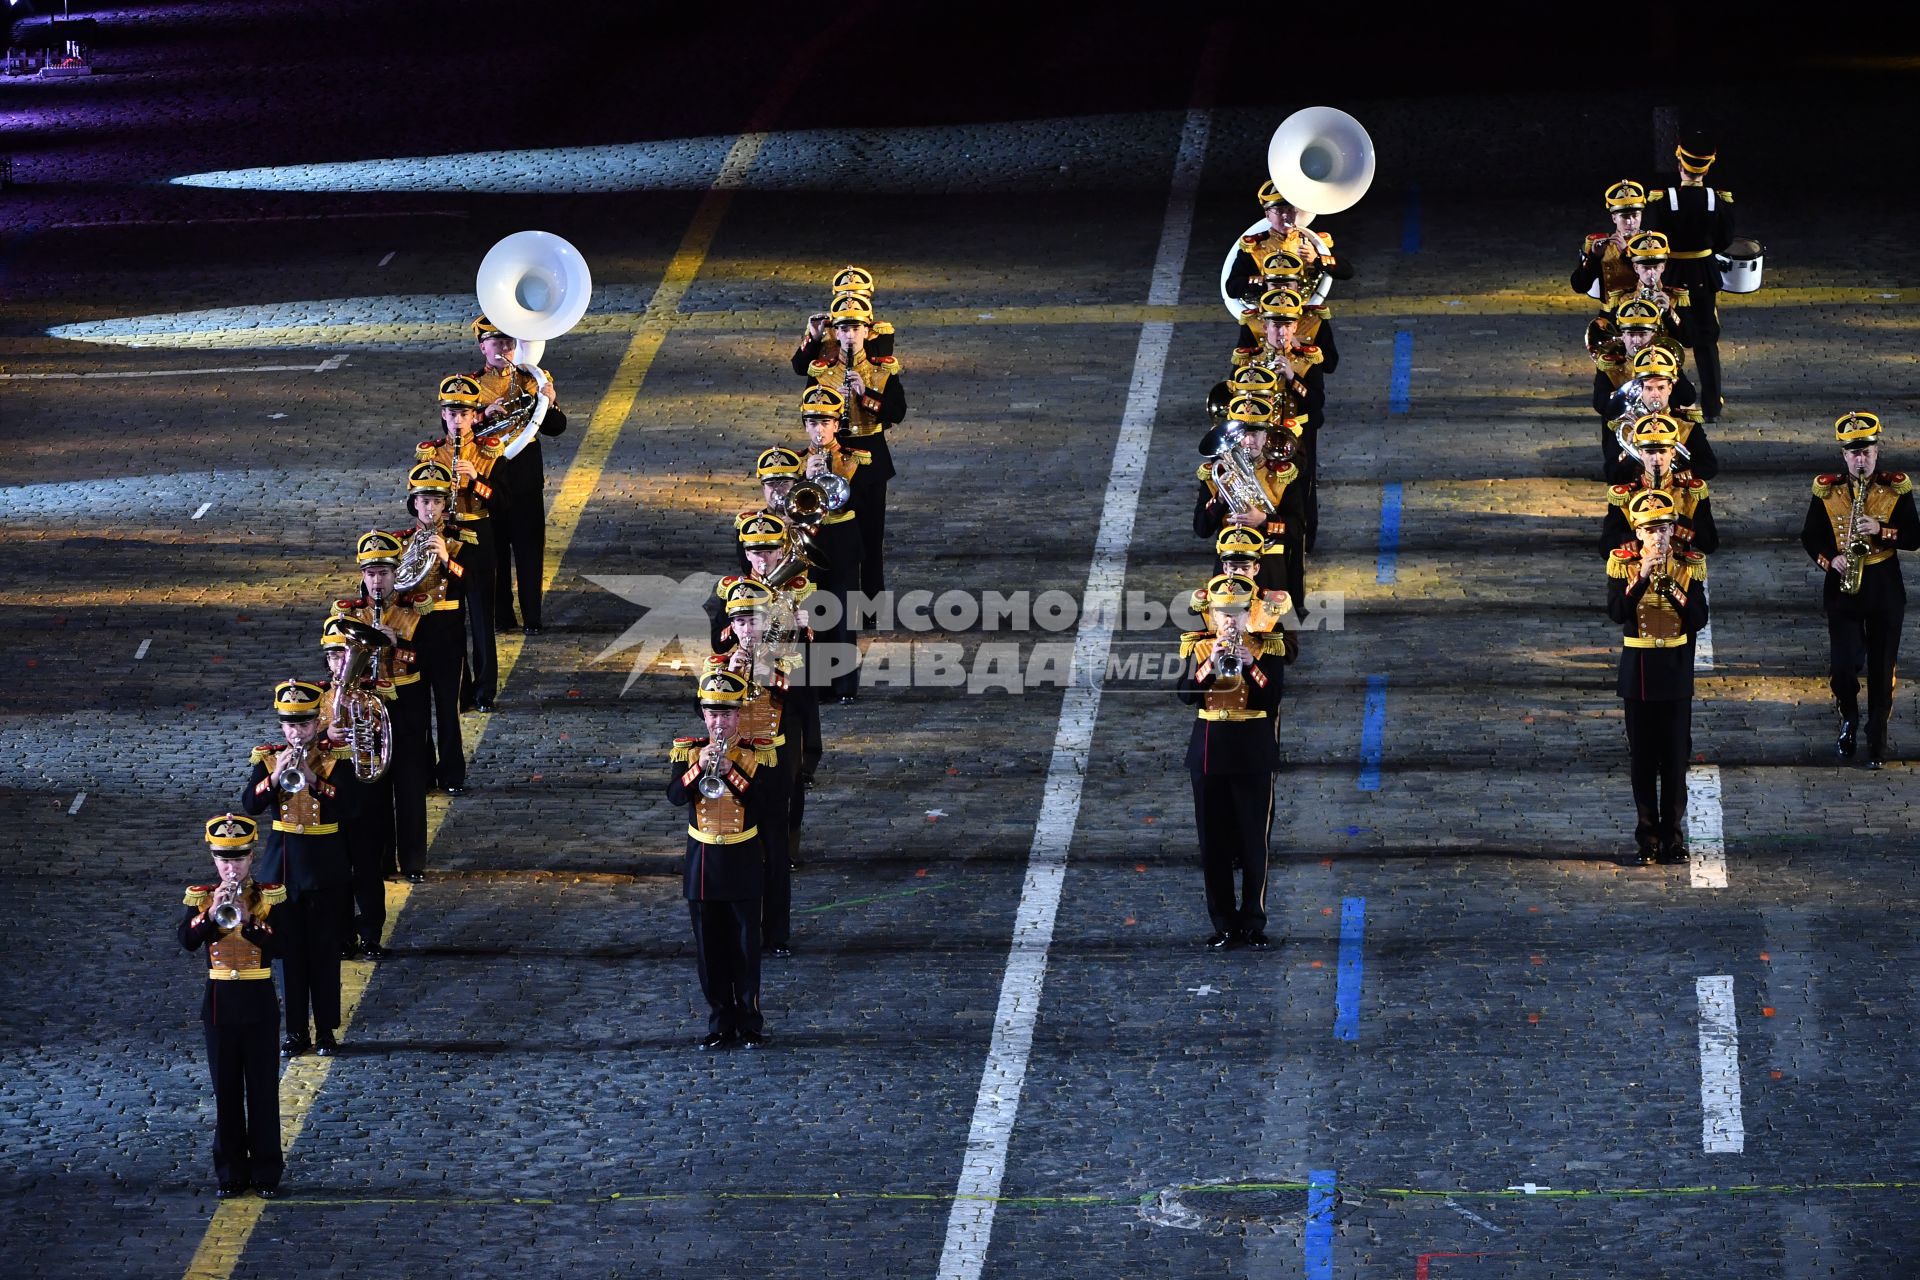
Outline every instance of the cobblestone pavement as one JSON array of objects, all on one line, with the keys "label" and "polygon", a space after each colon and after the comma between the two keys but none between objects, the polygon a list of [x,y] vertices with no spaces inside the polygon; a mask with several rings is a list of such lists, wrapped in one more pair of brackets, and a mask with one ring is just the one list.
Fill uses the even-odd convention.
[{"label": "cobblestone pavement", "polygon": [[[1020,42],[960,31],[933,86],[868,108],[902,145],[770,143],[767,181],[748,166],[635,394],[629,346],[713,179],[655,188],[621,167],[591,191],[566,161],[503,152],[655,141],[697,169],[750,123],[778,135],[830,127],[845,63],[817,55],[812,15],[770,18],[720,64],[706,20],[679,13],[651,33],[643,84],[592,17],[565,44],[474,41],[470,69],[501,95],[491,132],[451,106],[429,38],[458,11],[338,3],[285,26],[275,5],[102,11],[102,75],[82,83],[0,86],[20,187],[0,199],[0,392],[8,448],[1,490],[5,879],[0,1215],[42,1276],[760,1275],[937,1274],[1063,697],[882,684],[827,719],[790,961],[768,963],[769,1051],[702,1057],[663,745],[694,726],[681,674],[609,651],[640,611],[596,578],[723,572],[752,454],[794,431],[785,352],[833,268],[856,259],[877,272],[912,394],[888,525],[894,587],[1081,594],[1144,321],[1174,322],[1124,587],[1164,604],[1203,580],[1207,547],[1188,532],[1200,401],[1232,344],[1215,296],[1220,253],[1242,227],[1278,106],[1221,86],[1176,307],[1144,305],[1203,29],[1153,47],[1035,15]],[[1658,116],[1572,149],[1603,122],[1586,96],[1526,81],[1511,98],[1344,96],[1381,144],[1381,179],[1361,206],[1326,221],[1360,270],[1334,297],[1342,354],[1324,433],[1322,537],[1308,586],[1338,595],[1342,629],[1308,632],[1288,682],[1269,954],[1206,954],[1180,708],[1145,680],[1114,682],[1100,711],[985,1275],[1897,1276],[1920,1239],[1920,1130],[1904,1095],[1915,1071],[1914,774],[1833,768],[1823,626],[1796,532],[1837,411],[1863,404],[1886,414],[1895,466],[1920,458],[1912,414],[1920,260],[1897,182],[1815,210],[1782,193],[1815,142],[1864,156],[1912,122],[1891,78],[1862,72],[1816,119],[1749,89],[1722,143],[1743,219],[1768,243],[1767,289],[1724,305],[1731,411],[1716,432],[1713,670],[1701,674],[1694,750],[1718,772],[1728,885],[1696,889],[1685,869],[1620,867],[1631,827],[1598,533],[1601,493],[1570,258],[1606,182],[1646,165]],[[465,366],[472,269],[494,238],[534,224],[567,234],[594,264],[596,315],[548,351],[572,424],[547,446],[548,493],[586,499],[559,561],[542,637],[512,640],[499,712],[468,721],[475,790],[437,801],[429,881],[393,890],[393,959],[348,970],[359,1001],[341,1058],[288,1069],[291,1199],[215,1211],[194,967],[171,942],[180,885],[202,876],[197,823],[236,792],[272,680],[317,670],[313,630],[358,531],[402,517],[395,491],[437,377]],[[179,173],[466,152],[467,191],[287,192],[168,186]],[[1745,1150],[1703,1151],[1700,978],[1731,979]],[[1071,644],[1073,631],[988,634],[977,626],[876,636],[920,650]],[[1378,787],[1360,785],[1368,690],[1384,689]],[[551,165],[549,196],[488,193],[489,174]],[[1393,574],[1381,572],[1383,486],[1403,496]],[[1119,655],[1169,651],[1175,625],[1118,633]],[[1894,741],[1920,742],[1903,686]],[[1389,394],[1409,334],[1405,409]],[[1028,90],[983,88],[983,64]]]}]

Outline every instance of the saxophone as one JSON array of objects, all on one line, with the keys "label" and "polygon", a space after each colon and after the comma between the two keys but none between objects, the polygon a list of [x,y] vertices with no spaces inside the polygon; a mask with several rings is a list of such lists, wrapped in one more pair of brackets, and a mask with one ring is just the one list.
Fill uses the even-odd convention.
[{"label": "saxophone", "polygon": [[1849,562],[1839,587],[1842,592],[1849,595],[1857,595],[1863,587],[1866,558],[1871,549],[1866,537],[1858,533],[1859,522],[1863,518],[1868,479],[1864,478],[1852,483],[1852,500],[1848,525],[1849,535],[1842,549]]}]

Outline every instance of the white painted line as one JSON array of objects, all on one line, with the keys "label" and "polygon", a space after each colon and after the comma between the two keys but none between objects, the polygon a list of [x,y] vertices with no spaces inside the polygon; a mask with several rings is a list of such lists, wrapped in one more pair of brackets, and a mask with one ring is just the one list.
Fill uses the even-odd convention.
[{"label": "white painted line", "polygon": [[136,661],[144,659],[148,653],[151,642],[151,638],[147,638],[142,640],[138,647],[134,656]]},{"label": "white painted line", "polygon": [[347,360],[346,354],[340,354],[328,358],[315,365],[271,365],[125,371],[0,373],[0,380],[93,380],[215,375],[261,372],[328,372],[340,368]]},{"label": "white painted line", "polygon": [[88,796],[87,791],[82,790],[76,794],[67,812],[69,816],[77,815]]},{"label": "white painted line", "polygon": [[1687,772],[1687,804],[1685,818],[1691,884],[1692,888],[1723,889],[1729,887],[1724,837],[1720,770],[1714,765],[1691,765]]},{"label": "white painted line", "polygon": [[1703,1150],[1708,1153],[1741,1153],[1745,1148],[1738,1052],[1738,1030],[1731,976],[1710,976],[1697,979],[1696,988],[1699,1011],[1699,1047],[1701,1067],[1702,1132]]},{"label": "white painted line", "polygon": [[469,215],[463,211],[396,210],[342,212],[300,215],[267,215],[248,217],[76,221],[51,224],[50,229],[106,229],[131,227],[251,224],[277,222],[303,222],[327,220],[411,217],[443,217],[465,219]]},{"label": "white painted line", "polygon": [[[1068,852],[1081,803],[1083,783],[1125,577],[1128,554],[1172,333],[1170,322],[1143,324],[1105,495],[1074,648],[1074,677],[1065,691],[989,1046],[938,1271],[941,1280],[978,1280],[985,1263],[1034,1034]],[[1194,195],[1207,147],[1211,113],[1197,108],[1187,113],[1149,290],[1148,306],[1175,306],[1191,237]]]},{"label": "white painted line", "polygon": [[190,518],[196,521],[202,518],[206,512],[210,509],[211,503],[206,501],[194,512]]},{"label": "white painted line", "polygon": [[1714,653],[1711,621],[1696,634],[1695,640],[1694,669],[1697,672],[1714,670]]},{"label": "white painted line", "polygon": [[397,251],[390,251],[379,261],[378,266],[383,268],[389,264]]}]

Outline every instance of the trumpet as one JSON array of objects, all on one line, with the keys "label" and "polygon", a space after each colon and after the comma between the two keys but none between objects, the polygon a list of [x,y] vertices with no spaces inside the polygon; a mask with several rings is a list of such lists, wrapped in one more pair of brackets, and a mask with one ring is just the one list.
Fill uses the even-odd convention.
[{"label": "trumpet", "polygon": [[310,746],[297,746],[289,749],[284,760],[273,776],[272,782],[275,789],[285,794],[296,795],[308,790],[314,780],[307,763]]},{"label": "trumpet", "polygon": [[726,795],[728,790],[723,771],[714,764],[715,759],[724,764],[726,757],[723,743],[723,749],[718,756],[709,760],[697,784],[697,792],[706,800],[716,800]]},{"label": "trumpet", "polygon": [[215,925],[225,931],[230,931],[239,926],[245,917],[239,900],[240,886],[235,882],[223,882],[209,916]]},{"label": "trumpet", "polygon": [[1238,623],[1229,617],[1221,625],[1215,645],[1215,673],[1212,687],[1215,692],[1230,692],[1242,686],[1244,678],[1244,665],[1239,652],[1241,638]]}]

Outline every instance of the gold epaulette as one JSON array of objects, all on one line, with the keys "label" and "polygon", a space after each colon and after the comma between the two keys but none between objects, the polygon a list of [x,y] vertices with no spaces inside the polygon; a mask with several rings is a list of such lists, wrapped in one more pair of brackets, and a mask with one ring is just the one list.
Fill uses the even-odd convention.
[{"label": "gold epaulette", "polygon": [[670,753],[670,763],[689,763],[696,757],[699,751],[706,743],[707,739],[695,736],[675,738]]},{"label": "gold epaulette", "polygon": [[1608,497],[1609,505],[1624,508],[1630,499],[1635,490],[1635,486],[1626,484],[1610,486]]},{"label": "gold epaulette", "polygon": [[417,445],[415,453],[416,460],[426,460],[431,458],[438,452],[439,441],[424,441]]},{"label": "gold epaulette", "polygon": [[871,327],[871,331],[874,336],[894,335],[896,329],[889,321],[876,321]]},{"label": "gold epaulette", "polygon": [[835,367],[835,363],[822,360],[813,360],[808,367],[808,375],[816,379],[824,377]]},{"label": "gold epaulette", "polygon": [[1214,638],[1213,633],[1206,631],[1182,633],[1180,647],[1180,655],[1183,660],[1191,658],[1194,654],[1199,644],[1204,641],[1209,641]]},{"label": "gold epaulette", "polygon": [[1241,239],[1242,248],[1251,253],[1257,249],[1266,235],[1266,231],[1261,233],[1244,235]]},{"label": "gold epaulette", "polygon": [[1639,557],[1637,549],[1617,548],[1608,554],[1607,571],[1610,578],[1626,578],[1630,576],[1632,567]]},{"label": "gold epaulette", "polygon": [[1334,245],[1334,238],[1330,232],[1322,231],[1314,233],[1327,251],[1331,252]]},{"label": "gold epaulette", "polygon": [[1323,322],[1332,318],[1332,309],[1328,303],[1308,304],[1303,310],[1306,314],[1316,317]]},{"label": "gold epaulette", "polygon": [[803,574],[791,584],[789,593],[796,603],[806,600],[818,590],[818,585]]},{"label": "gold epaulette", "polygon": [[1692,550],[1682,553],[1682,560],[1688,566],[1690,580],[1704,582],[1707,576],[1707,558],[1704,553]]},{"label": "gold epaulette", "polygon": [[883,373],[889,377],[896,376],[902,371],[897,356],[888,355],[870,358],[869,363]]},{"label": "gold epaulette", "polygon": [[1310,366],[1316,366],[1324,362],[1324,353],[1317,344],[1304,344],[1295,348],[1293,355],[1307,359]]},{"label": "gold epaulette", "polygon": [[269,906],[277,906],[283,904],[287,899],[287,890],[283,884],[274,883],[256,885],[262,901]]},{"label": "gold epaulette", "polygon": [[352,757],[352,749],[348,746],[342,746],[329,749],[327,756],[336,762],[350,761]]},{"label": "gold epaulette", "polygon": [[217,886],[209,885],[195,885],[187,889],[182,904],[198,911],[204,910],[212,898]]},{"label": "gold epaulette", "polygon": [[250,765],[258,764],[270,761],[276,757],[282,746],[270,744],[255,747],[250,756]]},{"label": "gold epaulette", "polygon": [[1666,189],[1654,189],[1647,191],[1646,198],[1649,205],[1666,198]]},{"label": "gold epaulette", "polygon": [[716,598],[724,599],[727,591],[732,585],[744,580],[742,575],[729,575],[719,579],[714,590],[714,594]]},{"label": "gold epaulette", "polygon": [[1729,191],[1719,189],[1715,189],[1719,201],[1730,204],[1734,201],[1733,194]]},{"label": "gold epaulette", "polygon": [[861,465],[866,465],[872,463],[872,456],[870,452],[865,450],[848,449],[843,452]]},{"label": "gold epaulette", "polygon": [[1277,481],[1282,484],[1290,484],[1299,477],[1299,468],[1297,464],[1289,462],[1282,468],[1272,473]]},{"label": "gold epaulette", "polygon": [[1812,494],[1819,499],[1824,500],[1831,496],[1834,491],[1843,481],[1843,477],[1837,474],[1824,474],[1816,477],[1812,484]]},{"label": "gold epaulette", "polygon": [[462,543],[473,545],[477,545],[479,538],[478,532],[471,529],[460,529],[457,535],[457,540]]},{"label": "gold epaulette", "polygon": [[775,764],[777,757],[777,751],[772,738],[762,737],[751,740],[754,764],[763,766]]},{"label": "gold epaulette", "polygon": [[1708,485],[1706,481],[1693,476],[1687,476],[1681,482],[1682,487],[1686,488],[1694,501],[1705,500],[1709,495]]},{"label": "gold epaulette", "polygon": [[1676,308],[1690,306],[1690,301],[1687,288],[1671,288],[1667,290],[1671,307]]},{"label": "gold epaulette", "polygon": [[1211,477],[1211,472],[1210,467],[1206,464],[1201,464],[1197,467],[1196,478],[1202,481],[1208,481]]},{"label": "gold epaulette", "polygon": [[1891,488],[1896,495],[1904,495],[1913,492],[1913,486],[1908,474],[1899,472],[1884,473],[1885,479],[1881,482]]},{"label": "gold epaulette", "polygon": [[1252,361],[1258,353],[1258,347],[1239,347],[1233,351],[1230,363],[1236,369],[1244,367]]},{"label": "gold epaulette", "polygon": [[1582,254],[1591,252],[1601,243],[1611,239],[1611,235],[1607,233],[1591,233],[1584,238]]}]

